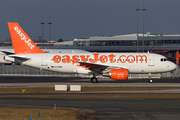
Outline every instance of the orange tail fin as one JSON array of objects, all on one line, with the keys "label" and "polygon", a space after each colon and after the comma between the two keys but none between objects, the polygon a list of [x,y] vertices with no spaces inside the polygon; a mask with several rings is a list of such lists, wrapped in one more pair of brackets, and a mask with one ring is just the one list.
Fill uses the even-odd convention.
[{"label": "orange tail fin", "polygon": [[36,45],[31,39],[20,26],[17,22],[8,22],[8,25],[12,41],[15,53],[16,54],[23,54],[38,53],[47,53],[43,51],[36,46]]}]

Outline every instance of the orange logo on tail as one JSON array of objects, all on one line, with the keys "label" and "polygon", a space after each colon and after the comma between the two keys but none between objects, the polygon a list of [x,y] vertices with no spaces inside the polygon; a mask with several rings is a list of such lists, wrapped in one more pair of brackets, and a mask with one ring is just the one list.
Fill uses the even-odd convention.
[{"label": "orange logo on tail", "polygon": [[27,44],[30,48],[31,49],[32,49],[36,46],[32,45],[32,44],[30,39],[27,40],[27,38],[21,31],[21,29],[20,31],[18,27],[14,27],[14,29],[19,35],[22,41],[23,39],[26,44],[27,42]]},{"label": "orange logo on tail", "polygon": [[8,25],[12,41],[15,53],[16,54],[23,54],[38,53],[47,53],[43,51],[36,46],[36,45],[31,39],[19,25],[18,23],[14,22],[8,22]]}]

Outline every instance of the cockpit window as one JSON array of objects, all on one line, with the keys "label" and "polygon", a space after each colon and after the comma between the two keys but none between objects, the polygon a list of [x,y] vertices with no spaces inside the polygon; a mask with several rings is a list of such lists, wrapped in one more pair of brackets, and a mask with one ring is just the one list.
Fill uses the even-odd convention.
[{"label": "cockpit window", "polygon": [[160,60],[161,62],[166,61],[170,61],[166,58],[161,58]]},{"label": "cockpit window", "polygon": [[168,60],[169,62],[169,59],[165,58],[167,62]]}]

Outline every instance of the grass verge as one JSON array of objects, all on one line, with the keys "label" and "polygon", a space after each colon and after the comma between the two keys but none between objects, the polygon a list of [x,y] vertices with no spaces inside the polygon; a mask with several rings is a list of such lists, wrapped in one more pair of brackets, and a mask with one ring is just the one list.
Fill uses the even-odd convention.
[{"label": "grass verge", "polygon": [[[84,87],[80,88],[83,89],[81,90],[85,92],[88,91],[86,92],[91,91],[130,91],[145,90],[163,90],[176,89],[180,89],[180,88],[170,87]],[[46,93],[57,92],[61,92],[59,91],[55,91],[53,87],[45,87],[39,88],[35,87],[37,88],[0,88],[0,93],[22,93],[22,90],[27,90],[24,92],[29,93]],[[68,88],[68,92],[69,90],[71,88]]]},{"label": "grass verge", "polygon": [[[32,117],[32,119],[35,120],[76,120],[77,115],[77,111],[76,110],[62,109],[56,109],[40,108],[21,108],[5,107],[0,107],[0,120],[29,120],[31,115]],[[40,117],[38,117],[38,113],[37,110],[41,111],[40,112]]]},{"label": "grass verge", "polygon": [[[180,98],[180,94],[81,94],[65,94],[63,95],[0,95],[0,97],[40,97],[44,98],[51,97],[59,97],[76,98]],[[163,90],[176,89],[180,89],[180,88],[168,87],[82,87],[82,91],[84,92],[95,91],[127,91],[150,90]],[[25,94],[26,93],[45,93],[62,92],[60,91],[55,91],[54,88],[50,88],[49,87],[45,88],[0,88],[0,93],[22,93],[22,90],[26,90]],[[69,90],[65,92],[70,92]]]},{"label": "grass verge", "polygon": [[70,95],[0,95],[0,97],[31,97],[48,98],[52,97],[57,98],[180,98],[180,94],[86,94],[80,95],[72,94]]}]

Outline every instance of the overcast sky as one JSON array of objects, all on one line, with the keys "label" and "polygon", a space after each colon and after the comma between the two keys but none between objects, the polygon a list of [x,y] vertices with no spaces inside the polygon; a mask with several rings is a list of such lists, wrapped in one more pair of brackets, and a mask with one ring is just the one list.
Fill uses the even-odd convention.
[{"label": "overcast sky", "polygon": [[[10,38],[7,22],[18,22],[21,26],[32,39],[37,39],[37,37],[42,35],[42,25],[41,27],[42,16],[44,16],[44,23],[45,21],[44,30],[44,37],[47,41],[49,38],[49,27],[47,23],[49,22],[49,16],[51,16],[51,20],[52,24],[51,29],[51,40],[58,40],[60,37],[64,40],[72,40],[75,38],[87,38],[91,36],[100,35],[114,35],[131,34],[137,32],[137,14],[136,10],[138,2],[140,10],[143,8],[143,1],[146,11],[144,12],[145,20],[145,32],[151,32],[152,34],[156,34],[160,32],[164,34],[180,34],[180,0],[0,0],[0,41],[6,40],[6,38]],[[139,30],[142,34],[143,30],[143,12],[141,11],[139,13]]]}]

